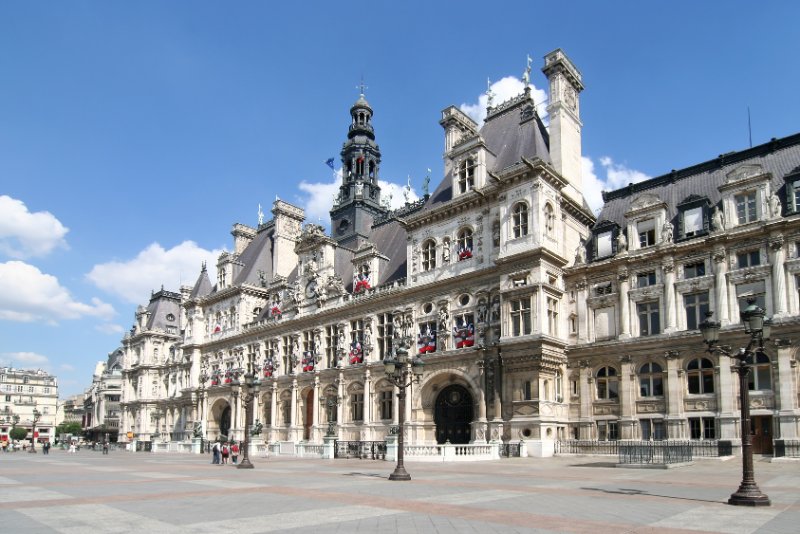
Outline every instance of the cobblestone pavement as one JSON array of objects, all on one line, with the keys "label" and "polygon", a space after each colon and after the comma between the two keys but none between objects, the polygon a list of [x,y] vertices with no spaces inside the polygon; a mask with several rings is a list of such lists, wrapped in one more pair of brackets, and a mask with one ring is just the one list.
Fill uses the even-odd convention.
[{"label": "cobblestone pavement", "polygon": [[620,469],[601,457],[526,458],[474,463],[406,463],[412,482],[393,482],[386,479],[394,464],[382,461],[255,458],[253,471],[209,464],[211,456],[117,452],[106,455],[88,450],[73,454],[53,450],[50,455],[0,452],[0,528],[12,533],[217,533],[224,530],[239,533],[282,532],[399,532],[486,533],[499,532],[660,532],[800,533],[800,462],[756,462],[756,481],[774,504],[766,508],[733,507],[723,503],[738,486],[741,475],[741,460],[697,460],[693,465],[674,469]]}]

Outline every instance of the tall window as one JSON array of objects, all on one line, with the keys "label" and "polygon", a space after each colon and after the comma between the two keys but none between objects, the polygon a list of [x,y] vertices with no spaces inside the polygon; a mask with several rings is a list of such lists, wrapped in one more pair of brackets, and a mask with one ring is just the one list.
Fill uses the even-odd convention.
[{"label": "tall window", "polygon": [[768,390],[772,389],[771,384],[771,364],[767,355],[762,352],[760,352],[755,355],[755,360],[754,364],[751,358],[747,362],[752,364],[749,376],[749,390]]},{"label": "tall window", "polygon": [[544,215],[545,233],[549,236],[553,236],[555,223],[555,216],[553,207],[549,203],[545,204],[544,211]]},{"label": "tall window", "polygon": [[616,368],[611,367],[603,367],[596,372],[596,382],[597,398],[601,400],[614,400],[619,398],[619,385]]},{"label": "tall window", "polygon": [[391,313],[378,313],[377,342],[379,357],[382,360],[391,353],[392,348],[393,322],[393,318]]},{"label": "tall window", "polygon": [[687,367],[688,393],[693,394],[709,394],[714,393],[714,370],[712,362],[706,358],[698,358],[690,361]]},{"label": "tall window", "polygon": [[658,363],[650,362],[640,366],[639,373],[640,396],[644,397],[663,396],[663,373],[662,368]]},{"label": "tall window", "polygon": [[357,393],[350,393],[351,420],[355,422],[359,421],[363,421],[364,417],[364,395],[362,391]]},{"label": "tall window", "polygon": [[513,230],[514,238],[518,238],[528,234],[528,209],[526,203],[518,202],[513,209]]},{"label": "tall window", "polygon": [[760,254],[759,250],[750,251],[737,253],[737,265],[739,269],[744,268],[756,266],[760,265]]},{"label": "tall window", "polygon": [[472,313],[465,313],[454,316],[453,327],[454,345],[457,349],[470,347],[474,346],[475,334],[474,321],[474,317]]},{"label": "tall window", "polygon": [[596,242],[596,258],[603,258],[611,255],[613,251],[613,245],[612,243],[613,233],[609,231],[597,235]]},{"label": "tall window", "polygon": [[558,332],[558,320],[559,302],[556,298],[547,297],[547,307],[548,329],[549,334],[553,336],[557,336]]},{"label": "tall window", "polygon": [[684,237],[691,237],[702,232],[704,228],[703,219],[703,206],[685,210],[683,213],[683,221]]},{"label": "tall window", "polygon": [[612,441],[618,439],[618,426],[617,421],[607,421],[603,420],[601,421],[597,421],[598,440],[603,441]]},{"label": "tall window", "polygon": [[515,299],[510,302],[511,334],[513,336],[527,335],[531,333],[531,307],[530,296],[525,298]]},{"label": "tall window", "polygon": [[689,418],[690,438],[695,440],[706,439],[716,439],[716,430],[715,419],[711,417],[697,417],[695,418]]},{"label": "tall window", "polygon": [[464,193],[474,188],[474,161],[472,158],[468,158],[461,163],[459,170],[459,192]]},{"label": "tall window", "polygon": [[282,336],[282,350],[283,368],[287,374],[294,373],[294,367],[292,364],[291,355],[292,357],[292,341],[291,336]]},{"label": "tall window", "polygon": [[740,312],[746,309],[749,304],[748,300],[754,300],[759,307],[766,309],[766,287],[765,280],[759,280],[761,281],[739,284],[736,285],[737,300]]},{"label": "tall window", "polygon": [[464,228],[459,231],[457,239],[458,253],[458,257],[459,261],[467,259],[472,257],[473,243],[473,231],[469,228]]},{"label": "tall window", "polygon": [[656,301],[637,304],[637,312],[639,319],[640,336],[644,336],[655,335],[660,333],[659,303]]},{"label": "tall window", "polygon": [[423,243],[422,248],[422,271],[428,271],[434,269],[436,266],[436,243],[432,240],[428,240]]},{"label": "tall window", "polygon": [[639,239],[639,244],[640,248],[652,246],[656,244],[655,223],[655,219],[646,219],[648,220],[640,221],[637,225],[637,231]]},{"label": "tall window", "polygon": [[660,419],[641,419],[640,424],[641,432],[643,440],[662,440],[666,438],[664,421]]},{"label": "tall window", "polygon": [[756,192],[749,192],[741,194],[735,196],[736,212],[739,224],[745,224],[756,220]]},{"label": "tall window", "polygon": [[380,415],[382,420],[388,420],[393,418],[393,400],[394,394],[392,390],[385,390],[380,392]]},{"label": "tall window", "polygon": [[336,326],[332,325],[325,326],[325,345],[326,367],[330,369],[337,367],[337,349],[336,345],[337,331]]},{"label": "tall window", "polygon": [[697,293],[684,295],[684,306],[686,313],[687,330],[695,330],[699,328],[699,324],[705,319],[705,315],[709,310],[709,297],[708,292]]}]

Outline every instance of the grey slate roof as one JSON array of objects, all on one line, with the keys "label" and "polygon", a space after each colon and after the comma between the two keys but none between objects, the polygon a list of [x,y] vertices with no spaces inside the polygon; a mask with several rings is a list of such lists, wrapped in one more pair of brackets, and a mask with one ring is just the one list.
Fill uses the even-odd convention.
[{"label": "grey slate roof", "polygon": [[[153,294],[147,308],[149,315],[148,321],[146,327],[149,330],[161,330],[166,331],[168,326],[172,326],[177,329],[181,329],[180,322],[181,312],[180,314],[181,294],[163,290],[163,289]],[[172,316],[173,320],[168,320],[167,316]]]},{"label": "grey slate roof", "polygon": [[757,164],[762,166],[764,171],[771,173],[773,190],[779,191],[779,195],[785,202],[784,177],[788,174],[800,171],[800,133],[780,139],[776,139],[758,146],[737,152],[728,153],[711,160],[617,190],[603,193],[605,203],[597,218],[598,222],[606,220],[616,223],[624,227],[626,213],[635,199],[642,194],[654,194],[667,204],[667,216],[674,224],[677,213],[677,205],[691,195],[706,196],[714,206],[722,199],[718,187],[725,183],[726,175],[736,168],[744,164]]},{"label": "grey slate roof", "polygon": [[258,271],[263,271],[267,280],[271,281],[273,277],[272,269],[273,263],[272,259],[273,245],[272,238],[273,234],[269,231],[260,231],[242,252],[237,260],[243,264],[238,276],[233,280],[234,285],[246,284],[255,285],[260,285],[260,280]]},{"label": "grey slate roof", "polygon": [[190,294],[191,299],[203,297],[209,294],[213,291],[213,287],[210,281],[205,264],[203,264],[201,272]]}]

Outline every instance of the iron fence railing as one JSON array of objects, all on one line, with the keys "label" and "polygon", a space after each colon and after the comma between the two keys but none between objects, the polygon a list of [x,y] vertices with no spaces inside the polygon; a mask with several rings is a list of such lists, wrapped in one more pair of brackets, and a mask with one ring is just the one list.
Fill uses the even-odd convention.
[{"label": "iron fence railing", "polygon": [[633,441],[629,440],[611,441],[583,440],[565,440],[556,442],[555,454],[613,455],[618,456],[620,443],[665,444],[675,445],[681,443],[691,448],[692,457],[712,457],[729,456],[733,454],[731,442],[722,440],[691,440],[687,441],[665,440],[641,440]]},{"label": "iron fence railing", "polygon": [[618,460],[620,464],[670,464],[691,462],[693,458],[692,453],[692,444],[688,442],[662,441],[625,441],[619,443],[618,450]]},{"label": "iron fence railing", "polygon": [[520,457],[520,452],[521,446],[519,442],[514,443],[504,443],[500,445],[500,457],[503,458]]},{"label": "iron fence railing", "polygon": [[563,441],[557,441],[555,445],[555,454],[575,454],[598,455],[618,455],[618,441],[580,440],[565,440]]},{"label": "iron fence railing", "polygon": [[774,457],[793,457],[797,458],[800,457],[800,440],[795,440],[779,439],[775,440],[774,449]]},{"label": "iron fence railing", "polygon": [[386,453],[386,441],[348,441],[336,440],[334,448],[334,458],[353,458],[362,459],[381,460],[385,459]]}]

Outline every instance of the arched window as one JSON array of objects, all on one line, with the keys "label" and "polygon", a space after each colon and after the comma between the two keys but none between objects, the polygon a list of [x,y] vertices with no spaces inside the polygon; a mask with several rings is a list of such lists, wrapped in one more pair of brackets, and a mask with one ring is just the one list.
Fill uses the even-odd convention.
[{"label": "arched window", "polygon": [[596,372],[596,382],[597,398],[603,400],[614,400],[619,398],[619,385],[616,368],[610,367],[603,367]]},{"label": "arched window", "polygon": [[750,390],[768,390],[772,389],[771,384],[771,364],[768,356],[762,352],[760,352],[755,355],[755,361],[748,359],[748,363],[751,363],[751,368],[748,380]]},{"label": "arched window", "polygon": [[432,240],[428,240],[423,243],[422,248],[422,271],[428,271],[434,269],[436,266],[436,242]]},{"label": "arched window", "polygon": [[641,366],[639,372],[640,394],[641,397],[663,396],[663,385],[662,368],[658,363],[650,362]]},{"label": "arched window", "polygon": [[513,232],[514,238],[518,238],[528,234],[528,209],[526,203],[518,202],[513,209]]},{"label": "arched window", "polygon": [[690,361],[687,367],[688,393],[693,394],[707,394],[714,393],[714,367],[712,362],[706,358],[698,358]]},{"label": "arched window", "polygon": [[462,162],[459,168],[459,192],[464,193],[474,188],[474,161],[472,158],[468,158]]},{"label": "arched window", "polygon": [[554,230],[554,223],[555,219],[554,210],[551,204],[547,203],[544,208],[544,219],[545,233],[549,236],[553,236]]},{"label": "arched window", "polygon": [[467,259],[472,257],[473,241],[473,231],[469,228],[464,228],[459,231],[457,239],[458,253],[458,257],[459,261]]}]

